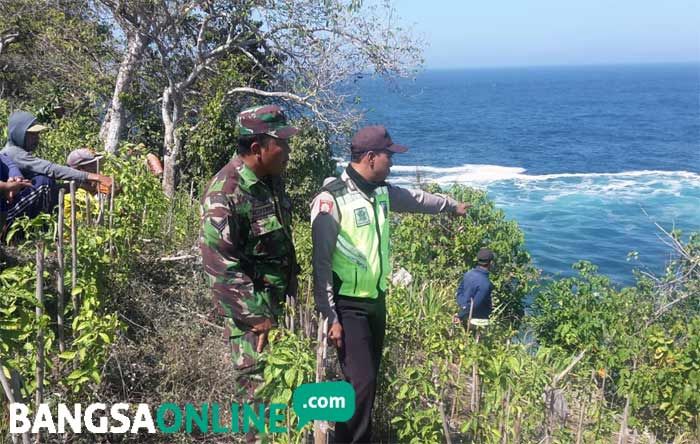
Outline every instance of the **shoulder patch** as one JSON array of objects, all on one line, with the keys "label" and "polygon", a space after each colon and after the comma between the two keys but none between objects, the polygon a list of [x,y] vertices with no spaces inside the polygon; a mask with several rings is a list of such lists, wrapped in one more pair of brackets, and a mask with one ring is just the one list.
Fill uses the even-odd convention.
[{"label": "shoulder patch", "polygon": [[227,223],[227,218],[216,218],[212,217],[210,220],[211,225],[215,228],[216,228],[219,233],[222,233],[226,227]]},{"label": "shoulder patch", "polygon": [[319,199],[318,208],[320,213],[326,213],[331,214],[333,210],[334,202],[333,200],[325,199]]}]

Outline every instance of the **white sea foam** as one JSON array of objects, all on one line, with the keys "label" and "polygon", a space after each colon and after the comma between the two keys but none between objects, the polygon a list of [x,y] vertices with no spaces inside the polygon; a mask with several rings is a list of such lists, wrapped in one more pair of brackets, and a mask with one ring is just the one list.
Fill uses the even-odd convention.
[{"label": "white sea foam", "polygon": [[[655,185],[666,187],[676,181],[695,183],[700,187],[700,174],[686,171],[665,171],[647,170],[612,173],[567,173],[536,175],[527,174],[524,168],[493,165],[466,164],[457,167],[410,166],[400,165],[392,167],[392,176],[390,180],[395,183],[412,184],[419,182],[434,182],[442,185],[459,184],[473,185],[482,188],[489,184],[504,181],[522,182],[565,181],[575,182],[579,185],[583,182],[607,182],[603,191],[608,192],[639,186],[639,182],[644,182],[647,187]],[[527,188],[531,188],[533,184],[529,184]]]},{"label": "white sea foam", "polygon": [[483,165],[467,164],[457,167],[448,167],[444,168],[425,166],[393,166],[392,171],[396,176],[418,178],[443,184],[462,183],[487,183],[496,181],[518,179],[525,176],[525,169],[521,168],[507,167],[495,165]]}]

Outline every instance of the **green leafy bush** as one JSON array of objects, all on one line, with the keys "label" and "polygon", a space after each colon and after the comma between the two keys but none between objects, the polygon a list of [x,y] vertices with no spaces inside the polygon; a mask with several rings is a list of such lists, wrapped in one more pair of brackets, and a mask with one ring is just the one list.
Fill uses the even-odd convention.
[{"label": "green leafy bush", "polygon": [[[463,273],[476,266],[476,254],[481,247],[487,247],[493,250],[496,256],[494,269],[490,275],[494,288],[493,296],[495,311],[500,313],[499,319],[506,322],[517,322],[524,314],[524,299],[532,290],[538,274],[524,246],[524,236],[515,221],[507,221],[502,210],[498,210],[482,191],[455,185],[448,191],[456,200],[472,204],[467,218],[450,215],[396,215],[392,227],[392,244],[394,269],[402,267],[408,270],[418,282],[427,280],[456,289]],[[444,191],[432,186],[428,191],[437,192]]]}]

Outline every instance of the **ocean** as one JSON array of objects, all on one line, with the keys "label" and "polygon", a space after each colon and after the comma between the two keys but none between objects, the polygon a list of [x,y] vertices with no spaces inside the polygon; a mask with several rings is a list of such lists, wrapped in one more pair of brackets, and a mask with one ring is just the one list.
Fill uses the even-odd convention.
[{"label": "ocean", "polygon": [[673,253],[661,230],[681,229],[685,240],[691,232],[700,232],[700,64],[659,65],[513,68],[423,71],[415,80],[389,85],[381,80],[366,78],[359,81],[360,105],[367,110],[365,124],[385,124],[395,142],[409,146],[409,153],[395,156],[390,182],[407,187],[415,183],[417,177],[443,185],[464,184],[485,190],[509,219],[516,220],[525,234],[527,249],[546,277],[573,275],[571,265],[579,260],[589,260],[619,285],[634,285],[634,269],[660,275]]}]

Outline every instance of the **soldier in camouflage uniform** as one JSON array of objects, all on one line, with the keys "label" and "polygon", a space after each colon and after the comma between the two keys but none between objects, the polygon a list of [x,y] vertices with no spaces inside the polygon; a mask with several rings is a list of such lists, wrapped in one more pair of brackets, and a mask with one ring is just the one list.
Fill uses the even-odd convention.
[{"label": "soldier in camouflage uniform", "polygon": [[277,325],[277,320],[285,294],[295,296],[298,270],[291,232],[291,203],[286,194],[280,177],[289,159],[289,147],[287,139],[298,132],[296,128],[289,126],[281,109],[273,105],[245,109],[236,117],[240,132],[238,154],[216,174],[208,185],[202,201],[203,217],[200,238],[200,245],[205,271],[209,278],[215,305],[225,319],[227,337],[231,347],[241,403],[252,401],[255,389],[261,380],[263,363],[260,358],[266,343],[269,330]]}]

